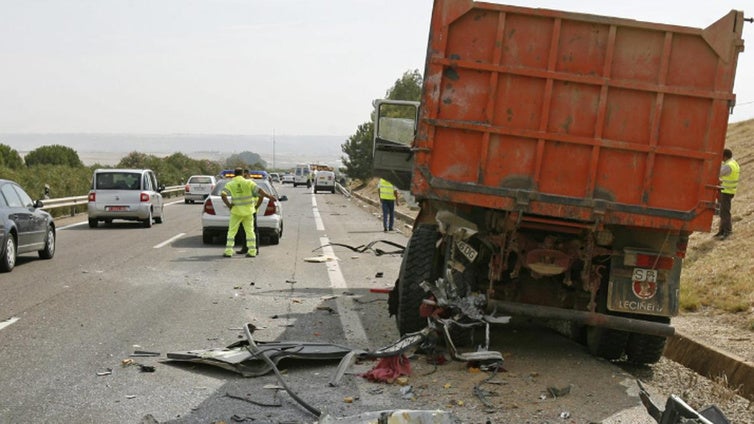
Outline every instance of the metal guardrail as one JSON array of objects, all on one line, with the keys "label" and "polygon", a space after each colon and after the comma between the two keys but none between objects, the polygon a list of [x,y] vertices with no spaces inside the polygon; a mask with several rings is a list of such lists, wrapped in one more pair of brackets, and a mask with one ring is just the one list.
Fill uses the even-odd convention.
[{"label": "metal guardrail", "polygon": [[[47,199],[40,199],[43,205],[41,209],[49,211],[64,208],[70,208],[70,216],[75,216],[77,213],[84,212],[77,209],[83,206],[85,208],[88,202],[88,195],[84,195],[82,196],[77,196],[61,198]],[[176,186],[169,186],[160,192],[166,197],[173,197],[173,195],[178,195],[178,193],[182,194],[184,190],[184,185],[180,185]]]}]

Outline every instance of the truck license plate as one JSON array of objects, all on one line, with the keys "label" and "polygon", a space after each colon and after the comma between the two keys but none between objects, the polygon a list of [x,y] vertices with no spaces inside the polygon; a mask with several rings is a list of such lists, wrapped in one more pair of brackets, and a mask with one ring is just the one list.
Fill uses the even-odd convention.
[{"label": "truck license plate", "polygon": [[658,276],[658,271],[652,269],[634,268],[632,278],[633,282],[649,282],[656,283]]}]

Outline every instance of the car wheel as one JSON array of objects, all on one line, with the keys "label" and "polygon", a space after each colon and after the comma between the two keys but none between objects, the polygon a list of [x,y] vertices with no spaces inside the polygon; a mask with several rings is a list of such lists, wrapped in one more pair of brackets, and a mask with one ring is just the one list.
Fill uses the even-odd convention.
[{"label": "car wheel", "polygon": [[90,228],[97,228],[98,224],[98,220],[96,219],[89,218],[88,220],[88,224]]},{"label": "car wheel", "polygon": [[188,199],[184,199],[184,203],[187,204],[191,203],[190,202]]},{"label": "car wheel", "polygon": [[148,213],[148,217],[144,220],[142,222],[143,227],[146,228],[151,228],[153,220],[151,208]]},{"label": "car wheel", "polygon": [[14,268],[17,256],[16,243],[13,233],[9,234],[5,244],[4,253],[0,261],[0,271],[6,272],[10,272]]},{"label": "car wheel", "polygon": [[280,234],[278,233],[273,232],[270,236],[269,239],[269,241],[271,245],[275,245],[279,244],[280,238]]},{"label": "car wheel", "polygon": [[210,232],[206,230],[204,230],[202,234],[202,240],[204,244],[211,244],[213,241],[213,233]]},{"label": "car wheel", "polygon": [[335,188],[334,187],[330,190],[331,194],[333,194],[335,193]]},{"label": "car wheel", "polygon": [[159,217],[155,217],[155,222],[159,224],[163,223],[164,221],[164,206],[162,206],[160,211],[160,215]]},{"label": "car wheel", "polygon": [[41,259],[50,259],[54,256],[56,245],[56,236],[54,228],[48,225],[44,248],[38,251],[38,254]]}]

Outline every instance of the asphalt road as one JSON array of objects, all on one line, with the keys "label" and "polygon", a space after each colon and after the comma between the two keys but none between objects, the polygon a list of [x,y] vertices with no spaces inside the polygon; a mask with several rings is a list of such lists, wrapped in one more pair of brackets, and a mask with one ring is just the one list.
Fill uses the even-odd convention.
[{"label": "asphalt road", "polygon": [[[401,261],[399,254],[356,253],[340,245],[319,248],[330,243],[357,246],[384,239],[405,245],[408,239],[401,233],[384,233],[374,210],[338,194],[312,194],[305,187],[278,186],[289,200],[284,203],[284,233],[278,246],[262,245],[258,258],[222,258],[223,246],[202,244],[199,204],[187,205],[181,199],[165,208],[166,221],[149,229],[124,221],[90,230],[84,216],[59,220],[57,255],[47,262],[32,255],[22,256],[12,273],[0,275],[0,320],[7,320],[0,330],[0,423],[138,423],[150,414],[159,423],[264,422],[314,422],[318,419],[285,393],[265,386],[279,384],[273,374],[251,378],[214,366],[166,361],[166,353],[225,347],[242,339],[244,323],[255,324],[257,341],[292,341],[332,343],[362,350],[378,348],[399,338],[392,319],[387,316],[386,295],[369,291],[392,286]],[[409,380],[413,391],[407,395],[401,386],[369,382],[354,374],[367,371],[374,363],[354,364],[337,388],[327,386],[339,362],[288,360],[281,362],[285,383],[310,405],[335,417],[347,417],[362,412],[397,408],[450,410],[464,422],[651,422],[641,409],[632,378],[614,365],[589,357],[584,348],[545,328],[522,321],[496,330],[490,348],[504,353],[507,373],[497,375],[493,408],[485,407],[471,392],[473,384],[488,376],[484,373],[472,375],[463,364],[453,363],[435,368],[419,357],[411,361],[415,372]],[[547,396],[547,386],[573,386],[568,396],[555,399]],[[142,372],[138,365],[122,366],[122,360],[129,359],[155,368],[155,372]],[[161,356],[129,358],[137,350],[159,352]],[[311,261],[321,253],[338,259],[324,262]],[[385,251],[393,247],[377,244]]]}]

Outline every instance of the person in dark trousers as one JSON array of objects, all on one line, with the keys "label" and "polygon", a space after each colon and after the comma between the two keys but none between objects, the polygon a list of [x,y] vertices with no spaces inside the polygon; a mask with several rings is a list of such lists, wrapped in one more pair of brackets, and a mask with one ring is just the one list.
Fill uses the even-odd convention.
[{"label": "person in dark trousers", "polygon": [[729,149],[724,149],[723,156],[723,161],[720,171],[720,179],[721,187],[719,195],[720,217],[719,229],[715,237],[721,240],[727,239],[732,232],[731,208],[732,200],[736,192],[740,174],[740,166],[733,158],[733,152]]},{"label": "person in dark trousers", "polygon": [[383,232],[393,231],[394,223],[394,217],[395,205],[398,195],[398,191],[393,185],[393,184],[386,180],[381,178],[378,184],[379,196],[382,209],[383,221]]}]

